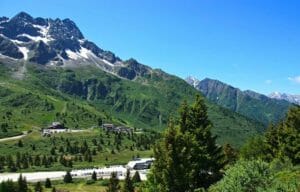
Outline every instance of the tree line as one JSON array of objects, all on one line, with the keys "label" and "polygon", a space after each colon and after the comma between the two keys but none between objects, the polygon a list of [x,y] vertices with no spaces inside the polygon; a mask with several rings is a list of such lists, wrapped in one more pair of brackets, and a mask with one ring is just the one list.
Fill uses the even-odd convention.
[{"label": "tree line", "polygon": [[228,144],[222,147],[216,144],[216,137],[212,135],[211,131],[212,125],[207,115],[207,109],[201,96],[197,96],[195,103],[190,106],[185,102],[181,105],[179,118],[170,120],[168,127],[162,139],[154,146],[154,162],[147,180],[142,187],[142,191],[149,192],[198,192],[202,191],[217,192],[230,192],[234,191],[245,192],[267,192],[280,191],[285,192],[300,191],[300,167],[300,106],[292,107],[287,114],[286,118],[276,125],[271,125],[265,133],[250,139],[242,148],[240,151],[234,149]]}]

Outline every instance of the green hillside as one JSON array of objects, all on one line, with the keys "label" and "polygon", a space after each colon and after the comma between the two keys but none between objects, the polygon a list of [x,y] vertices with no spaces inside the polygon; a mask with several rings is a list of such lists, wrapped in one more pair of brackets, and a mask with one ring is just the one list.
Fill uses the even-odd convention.
[{"label": "green hillside", "polygon": [[[20,69],[19,64],[13,63],[0,63],[0,101],[1,135],[11,132],[40,128],[49,124],[53,121],[59,121],[64,123],[67,127],[74,128],[86,128],[99,125],[103,122],[112,122],[118,124],[122,124],[138,128],[157,130],[162,130],[166,127],[169,117],[177,115],[177,109],[183,100],[193,101],[198,91],[179,78],[165,73],[159,70],[152,70],[152,72],[139,77],[133,81],[121,78],[91,66],[69,69],[59,67],[53,68],[46,67],[39,65],[27,64],[25,76],[21,79],[14,78],[14,73]],[[228,142],[237,146],[241,145],[246,138],[263,130],[263,126],[242,116],[208,102],[207,103],[210,117],[215,126],[213,131],[220,136],[219,140],[221,143]]]},{"label": "green hillside", "polygon": [[230,110],[241,114],[256,121],[260,122],[266,125],[266,126],[271,123],[276,123],[284,118],[288,110],[293,104],[286,101],[281,100],[273,99],[261,94],[251,91],[242,91],[239,89],[226,84],[220,81],[207,78],[199,82],[199,83],[196,87],[207,99],[214,103]]}]

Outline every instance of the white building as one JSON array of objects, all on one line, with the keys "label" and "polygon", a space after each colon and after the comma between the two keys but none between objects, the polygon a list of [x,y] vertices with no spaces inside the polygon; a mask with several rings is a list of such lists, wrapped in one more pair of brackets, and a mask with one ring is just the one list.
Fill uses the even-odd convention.
[{"label": "white building", "polygon": [[129,161],[127,165],[126,164],[126,168],[133,170],[143,170],[150,169],[152,162],[153,164],[154,158],[139,158],[132,161]]},{"label": "white building", "polygon": [[52,134],[58,133],[67,132],[70,130],[65,127],[64,126],[64,125],[58,122],[53,122],[52,125],[48,126],[47,128],[43,128],[43,131],[42,132],[44,136],[48,136]]}]

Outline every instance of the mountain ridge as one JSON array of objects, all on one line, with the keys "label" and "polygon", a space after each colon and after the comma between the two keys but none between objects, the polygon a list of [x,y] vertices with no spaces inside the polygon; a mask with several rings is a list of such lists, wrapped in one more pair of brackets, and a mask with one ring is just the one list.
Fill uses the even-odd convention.
[{"label": "mountain ridge", "polygon": [[80,30],[74,22],[68,18],[63,20],[59,19],[53,19],[49,18],[45,19],[40,17],[34,18],[25,12],[21,12],[10,19],[6,17],[2,17],[0,21],[0,44],[2,48],[0,46],[0,55],[12,58],[13,59],[22,59],[25,61],[36,63],[50,67],[55,67],[59,66],[67,68],[73,68],[82,65],[93,65],[105,71],[126,79],[132,80],[138,77],[138,76],[151,73],[153,69],[140,63],[134,59],[122,60],[110,51],[104,50],[100,48],[94,43],[86,39]]},{"label": "mountain ridge", "polygon": [[289,108],[292,104],[286,101],[274,99],[262,94],[249,90],[243,91],[239,89],[215,79],[206,78],[200,81],[196,78],[187,77],[186,81],[193,86],[203,94],[207,98],[211,101],[217,104],[233,111],[237,112],[250,118],[258,121],[267,125],[271,123],[276,123],[285,117],[285,115]]},{"label": "mountain ridge", "polygon": [[276,92],[274,92],[268,95],[268,97],[275,99],[281,100],[285,100],[292,103],[299,105],[300,105],[300,95],[296,95],[284,93]]}]

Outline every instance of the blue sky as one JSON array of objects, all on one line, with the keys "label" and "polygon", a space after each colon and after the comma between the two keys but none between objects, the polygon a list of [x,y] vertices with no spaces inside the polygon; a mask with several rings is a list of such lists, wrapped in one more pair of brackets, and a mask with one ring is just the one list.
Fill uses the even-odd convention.
[{"label": "blue sky", "polygon": [[296,0],[177,0],[97,0],[87,0],[83,1],[75,0],[0,0],[0,15],[11,17],[21,11],[27,12],[34,17],[69,18],[76,22],[86,38],[94,42],[103,49],[111,50],[123,59],[135,58],[140,62],[155,68],[159,68],[183,78],[192,75],[201,79],[207,77],[220,80],[244,90],[249,89],[267,94],[274,91],[286,92],[300,95],[300,2]]}]

